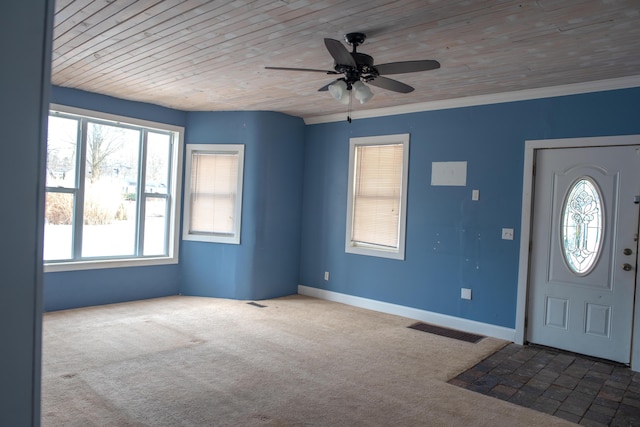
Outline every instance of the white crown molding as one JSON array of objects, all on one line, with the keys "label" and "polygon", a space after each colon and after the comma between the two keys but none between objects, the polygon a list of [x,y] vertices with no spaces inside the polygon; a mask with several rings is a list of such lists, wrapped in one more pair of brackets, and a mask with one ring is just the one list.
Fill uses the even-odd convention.
[{"label": "white crown molding", "polygon": [[298,294],[340,303],[371,310],[413,319],[437,325],[467,332],[488,336],[513,342],[515,338],[515,330],[508,328],[461,318],[409,307],[384,302],[325,290],[301,285],[298,285]]},{"label": "white crown molding", "polygon": [[[640,87],[640,75],[611,79],[542,88],[475,96],[434,101],[382,108],[356,111],[351,111],[351,119],[360,119],[420,112],[501,103],[562,96]],[[345,121],[345,112],[327,115],[303,118],[306,125],[341,121]]]}]

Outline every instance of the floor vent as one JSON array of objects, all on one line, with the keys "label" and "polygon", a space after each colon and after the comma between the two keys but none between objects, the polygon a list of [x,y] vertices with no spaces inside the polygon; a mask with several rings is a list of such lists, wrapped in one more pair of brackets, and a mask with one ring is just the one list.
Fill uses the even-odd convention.
[{"label": "floor vent", "polygon": [[261,308],[264,308],[268,306],[264,305],[254,302],[249,302],[246,304]]},{"label": "floor vent", "polygon": [[424,323],[422,322],[418,322],[408,327],[409,328],[442,336],[459,340],[472,343],[476,343],[485,338],[484,336],[442,327]]}]

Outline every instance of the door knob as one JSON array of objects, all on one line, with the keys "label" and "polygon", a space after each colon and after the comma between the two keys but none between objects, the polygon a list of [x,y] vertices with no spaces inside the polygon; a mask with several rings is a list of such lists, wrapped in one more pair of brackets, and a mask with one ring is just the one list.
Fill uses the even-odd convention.
[{"label": "door knob", "polygon": [[630,255],[632,254],[632,250],[630,248],[626,248],[623,250],[623,254],[626,255]]},{"label": "door knob", "polygon": [[632,266],[630,264],[626,263],[625,262],[622,266],[622,267],[624,271],[628,271],[632,270]]}]

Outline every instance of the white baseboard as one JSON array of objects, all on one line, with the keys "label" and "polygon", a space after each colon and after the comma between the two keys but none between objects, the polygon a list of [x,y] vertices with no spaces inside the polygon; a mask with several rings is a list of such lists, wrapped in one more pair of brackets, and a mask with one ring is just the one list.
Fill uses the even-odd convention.
[{"label": "white baseboard", "polygon": [[491,337],[507,340],[513,342],[515,338],[515,329],[508,328],[475,321],[442,314],[394,304],[350,295],[301,285],[298,285],[298,294],[325,300],[336,302],[380,312],[401,316],[441,326]]}]

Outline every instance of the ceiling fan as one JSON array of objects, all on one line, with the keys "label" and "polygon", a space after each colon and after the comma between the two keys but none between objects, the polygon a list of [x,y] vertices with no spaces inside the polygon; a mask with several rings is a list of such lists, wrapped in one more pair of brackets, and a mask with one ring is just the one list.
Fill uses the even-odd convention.
[{"label": "ceiling fan", "polygon": [[264,67],[267,69],[293,71],[320,72],[330,75],[342,75],[344,76],[320,88],[319,91],[328,91],[338,100],[346,104],[350,99],[351,90],[354,89],[354,96],[362,103],[368,101],[373,95],[365,83],[381,88],[401,93],[413,92],[414,88],[396,80],[385,77],[382,75],[398,74],[432,70],[440,68],[440,62],[433,60],[421,60],[396,62],[374,65],[373,57],[363,53],[357,52],[357,47],[364,43],[367,36],[363,33],[356,32],[347,34],[343,37],[347,43],[353,47],[350,53],[341,42],[335,39],[325,38],[324,42],[327,49],[335,62],[334,70],[327,70],[280,67]]}]

